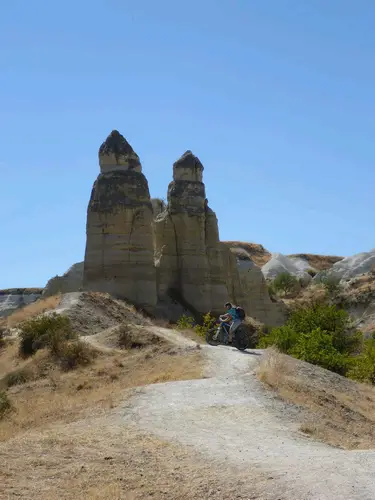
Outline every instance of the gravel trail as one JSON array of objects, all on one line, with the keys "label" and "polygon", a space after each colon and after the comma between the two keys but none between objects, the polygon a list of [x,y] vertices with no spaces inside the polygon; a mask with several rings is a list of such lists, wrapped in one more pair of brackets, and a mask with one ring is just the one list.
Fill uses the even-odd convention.
[{"label": "gravel trail", "polygon": [[[242,353],[233,348],[221,346],[201,346],[207,358],[206,378],[200,380],[164,383],[138,389],[132,401],[119,408],[116,417],[128,423],[137,421],[139,428],[171,442],[191,447],[208,458],[228,464],[246,473],[250,482],[254,471],[267,474],[270,480],[269,491],[263,498],[297,500],[313,499],[326,500],[375,500],[375,451],[346,451],[333,448],[304,436],[299,430],[298,416],[301,411],[296,407],[286,404],[264,389],[255,376],[255,370],[263,351],[249,351]],[[184,338],[183,344],[196,344]]]}]

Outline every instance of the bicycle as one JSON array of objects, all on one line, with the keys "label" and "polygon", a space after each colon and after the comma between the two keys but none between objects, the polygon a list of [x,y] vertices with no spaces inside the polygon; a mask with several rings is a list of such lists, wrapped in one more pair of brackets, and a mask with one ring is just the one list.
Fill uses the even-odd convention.
[{"label": "bicycle", "polygon": [[[221,344],[226,346],[228,343],[230,324],[221,321],[217,321],[215,326],[209,330],[206,334],[206,341],[209,345],[216,346]],[[233,335],[232,344],[233,346],[242,351],[246,350],[249,346],[249,334],[245,325],[243,323],[238,326]],[[214,340],[217,330],[219,324],[221,324],[220,332]]]}]

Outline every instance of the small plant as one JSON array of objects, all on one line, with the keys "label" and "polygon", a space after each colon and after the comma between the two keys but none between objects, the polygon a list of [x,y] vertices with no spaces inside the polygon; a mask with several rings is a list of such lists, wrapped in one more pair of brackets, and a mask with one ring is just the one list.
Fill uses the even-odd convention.
[{"label": "small plant", "polygon": [[214,327],[216,321],[214,317],[212,316],[210,312],[207,312],[203,317],[203,321],[202,325],[196,325],[195,330],[198,335],[202,337],[205,337],[206,333]]},{"label": "small plant", "polygon": [[287,272],[283,272],[278,275],[272,282],[273,289],[277,292],[282,292],[285,296],[295,291],[298,287],[298,281],[296,277]]},{"label": "small plant", "polygon": [[65,371],[73,370],[79,366],[88,365],[92,360],[95,355],[95,351],[89,347],[86,343],[79,341],[66,341],[60,345],[60,349],[57,356],[57,359],[61,367]]},{"label": "small plant", "polygon": [[25,383],[31,379],[32,375],[30,371],[24,368],[25,369],[22,369],[16,370],[7,374],[3,379],[3,381],[8,388],[13,386],[20,385],[24,384]]},{"label": "small plant", "polygon": [[0,327],[0,349],[2,349],[5,345],[5,327],[1,326]]},{"label": "small plant", "polygon": [[27,357],[32,355],[38,350],[47,347],[51,347],[52,352],[58,348],[58,343],[69,339],[77,338],[72,330],[69,318],[65,316],[54,313],[53,314],[43,315],[27,320],[20,325],[20,355],[23,357]]},{"label": "small plant", "polygon": [[0,420],[6,416],[12,409],[12,405],[10,400],[8,396],[5,391],[0,391]]},{"label": "small plant", "polygon": [[318,271],[314,271],[316,270],[310,268],[309,270],[308,268],[306,272],[313,278],[316,276],[317,272]]},{"label": "small plant", "polygon": [[331,297],[335,296],[340,290],[340,279],[339,277],[334,275],[335,274],[330,274],[326,271],[324,271],[320,273],[318,278],[318,282],[323,285]]},{"label": "small plant", "polygon": [[184,315],[181,316],[177,322],[177,328],[182,330],[186,329],[190,329],[194,328],[194,319],[191,317],[184,314]]},{"label": "small plant", "polygon": [[351,366],[348,372],[347,376],[352,379],[362,382],[366,382],[368,383],[375,384],[375,340],[371,338],[366,340],[362,354],[356,357],[351,359]]}]

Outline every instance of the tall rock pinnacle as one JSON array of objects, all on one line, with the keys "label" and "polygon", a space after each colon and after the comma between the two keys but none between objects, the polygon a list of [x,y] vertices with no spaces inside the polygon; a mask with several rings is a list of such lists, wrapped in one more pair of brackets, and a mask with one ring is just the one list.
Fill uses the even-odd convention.
[{"label": "tall rock pinnacle", "polygon": [[142,170],[141,164],[138,156],[134,151],[130,144],[127,141],[117,130],[113,130],[99,148],[99,162],[102,173],[115,170],[133,170],[140,173]]},{"label": "tall rock pinnacle", "polygon": [[193,311],[219,313],[225,303],[229,298],[223,271],[223,263],[216,216],[214,212],[208,207],[203,179],[203,166],[199,159],[190,151],[186,151],[173,165],[173,179],[168,188],[168,208],[157,217],[154,224],[155,232],[155,248],[159,299],[167,295],[171,289],[176,290]]},{"label": "tall rock pinnacle", "polygon": [[101,171],[93,187],[87,213],[86,237],[86,246],[83,283],[85,288],[95,291],[106,292],[149,310],[155,306],[157,299],[152,226],[153,212],[147,179],[142,172],[138,156],[129,144],[119,132],[113,131],[99,149],[99,156]]}]

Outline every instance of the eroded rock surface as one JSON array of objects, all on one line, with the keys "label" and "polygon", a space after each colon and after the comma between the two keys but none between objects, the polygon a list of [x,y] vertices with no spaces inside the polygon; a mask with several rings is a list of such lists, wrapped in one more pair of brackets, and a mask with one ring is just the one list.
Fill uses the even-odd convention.
[{"label": "eroded rock surface", "polygon": [[270,326],[279,326],[286,322],[286,309],[284,305],[281,301],[274,302],[270,298],[266,281],[261,270],[251,259],[249,254],[242,248],[235,247],[233,248],[227,243],[223,244],[223,252],[226,274],[228,290],[231,299],[234,303],[239,304],[244,308],[247,314],[257,320]]},{"label": "eroded rock surface", "polygon": [[56,276],[50,279],[47,283],[43,291],[43,296],[50,296],[55,295],[59,293],[67,293],[77,291],[81,289],[83,285],[83,278],[84,262],[74,263],[62,276]]},{"label": "eroded rock surface", "polygon": [[39,288],[15,288],[9,289],[0,290],[0,317],[4,317],[8,316],[14,312],[18,309],[23,307],[34,302],[40,298],[42,294],[43,289]]},{"label": "eroded rock surface", "polygon": [[147,179],[143,174],[139,158],[125,138],[118,131],[113,131],[99,149],[99,162],[101,171],[93,187],[87,213],[87,238],[84,265],[84,275],[83,282],[84,288],[109,293],[146,309],[152,309],[157,302],[152,223],[153,219],[153,212]]},{"label": "eroded rock surface", "polygon": [[193,309],[199,312],[222,312],[224,302],[229,299],[223,269],[223,263],[216,216],[208,206],[203,180],[203,166],[200,161],[191,151],[187,151],[173,166],[173,181],[169,184],[168,193],[168,207],[155,219],[155,262],[157,271],[158,289],[159,298],[163,301],[174,292],[181,296],[183,301]]}]

